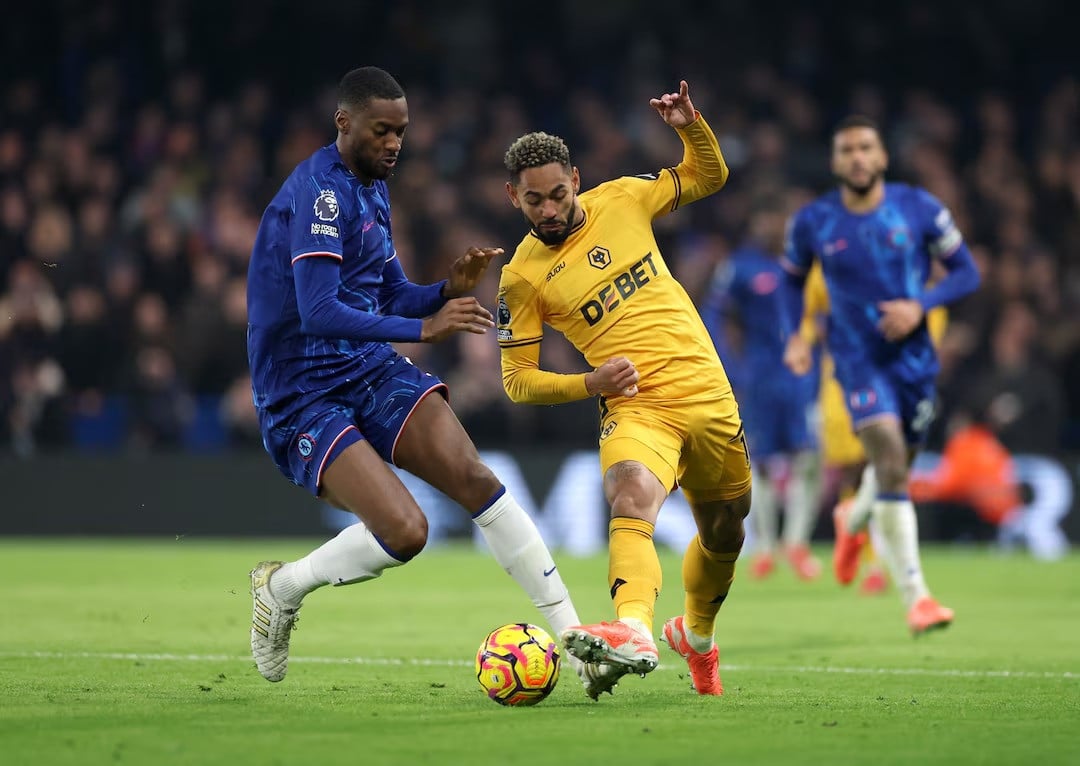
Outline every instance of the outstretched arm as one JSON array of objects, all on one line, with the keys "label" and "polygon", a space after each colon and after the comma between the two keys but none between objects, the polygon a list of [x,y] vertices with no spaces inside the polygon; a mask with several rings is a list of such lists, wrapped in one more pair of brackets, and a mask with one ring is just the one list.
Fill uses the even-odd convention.
[{"label": "outstretched arm", "polygon": [[367,341],[402,342],[438,342],[456,332],[484,333],[494,325],[490,313],[473,298],[458,298],[447,301],[440,299],[441,308],[423,319],[376,313],[355,308],[342,302],[338,294],[341,284],[339,260],[328,256],[310,256],[297,259],[293,266],[301,328],[304,333],[317,336]]},{"label": "outstretched arm", "polygon": [[722,188],[727,181],[729,170],[712,129],[695,108],[689,96],[687,82],[682,79],[678,93],[667,93],[650,100],[650,104],[668,125],[675,128],[684,146],[684,154],[680,163],[671,170],[676,179],[677,195],[672,209],[702,198]]},{"label": "outstretched arm", "polygon": [[421,339],[423,320],[395,315],[378,314],[349,306],[340,300],[338,293],[341,284],[340,260],[329,256],[318,255],[299,258],[292,265],[302,331],[308,335],[369,341],[402,342],[415,342]]},{"label": "outstretched arm", "polygon": [[446,302],[447,296],[443,296],[446,279],[431,285],[419,285],[411,282],[407,279],[396,253],[384,265],[382,286],[379,292],[380,309],[382,313],[404,317],[419,318],[429,316],[439,310]]}]

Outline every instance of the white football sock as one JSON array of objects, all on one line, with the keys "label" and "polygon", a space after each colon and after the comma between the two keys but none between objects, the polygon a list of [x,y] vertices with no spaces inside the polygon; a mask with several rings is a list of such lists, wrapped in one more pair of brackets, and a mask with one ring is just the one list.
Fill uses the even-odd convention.
[{"label": "white football sock", "polygon": [[817,519],[819,489],[820,485],[817,455],[811,451],[804,451],[796,454],[792,462],[790,476],[786,487],[784,526],[784,541],[786,546],[804,546],[808,544]]},{"label": "white football sock", "polygon": [[714,638],[712,635],[706,636],[702,636],[691,630],[686,624],[686,619],[684,614],[683,628],[684,636],[687,642],[694,651],[700,653],[706,653],[710,651],[714,643]]},{"label": "white football sock", "polygon": [[271,591],[275,596],[292,605],[298,605],[306,594],[325,585],[346,585],[376,578],[387,568],[399,566],[405,563],[388,552],[362,522],[344,528],[338,535],[304,557],[296,561],[286,563],[271,576]]},{"label": "white football sock", "polygon": [[853,534],[861,532],[869,521],[872,510],[878,494],[878,485],[873,466],[868,464],[865,468],[861,477],[859,486],[853,500],[853,504],[847,520],[847,531]]},{"label": "white football sock", "polygon": [[524,590],[549,623],[556,638],[564,629],[581,624],[572,601],[549,551],[533,521],[509,493],[504,491],[491,505],[473,518],[496,560]]},{"label": "white football sock", "polygon": [[778,535],[778,498],[770,478],[755,467],[752,471],[753,490],[751,500],[750,520],[753,526],[754,534],[754,548],[756,552],[770,553],[774,551]]},{"label": "white football sock", "polygon": [[909,499],[878,499],[873,505],[873,517],[880,530],[883,544],[880,552],[899,591],[906,608],[910,608],[917,600],[929,594],[922,572],[919,551],[917,521],[914,506]]},{"label": "white football sock", "polygon": [[870,543],[875,551],[881,551],[887,544],[884,539],[879,525],[872,515],[871,516],[867,528]]}]

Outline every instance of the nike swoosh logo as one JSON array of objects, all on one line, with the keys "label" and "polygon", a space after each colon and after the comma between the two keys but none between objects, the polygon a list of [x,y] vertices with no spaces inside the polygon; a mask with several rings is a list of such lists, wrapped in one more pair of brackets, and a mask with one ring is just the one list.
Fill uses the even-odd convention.
[{"label": "nike swoosh logo", "polygon": [[555,572],[557,567],[553,566],[550,570],[543,571],[543,574],[546,578]]}]

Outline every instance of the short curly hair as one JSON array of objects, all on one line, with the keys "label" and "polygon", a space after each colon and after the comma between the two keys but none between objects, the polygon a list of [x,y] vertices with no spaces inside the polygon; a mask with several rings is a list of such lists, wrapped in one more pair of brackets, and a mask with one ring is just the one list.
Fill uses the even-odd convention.
[{"label": "short curly hair", "polygon": [[504,155],[504,165],[509,172],[512,181],[517,182],[523,170],[553,163],[558,163],[570,173],[571,167],[569,150],[562,138],[542,132],[534,132],[523,135],[514,141]]}]

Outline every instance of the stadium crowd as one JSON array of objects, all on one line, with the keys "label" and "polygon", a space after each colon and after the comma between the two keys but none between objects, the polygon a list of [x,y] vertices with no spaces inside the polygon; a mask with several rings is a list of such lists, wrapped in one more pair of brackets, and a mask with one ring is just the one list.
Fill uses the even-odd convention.
[{"label": "stadium crowd", "polygon": [[[695,299],[743,236],[747,210],[759,195],[782,192],[793,207],[829,187],[828,144],[831,125],[848,112],[863,112],[882,123],[891,155],[890,179],[922,184],[952,209],[983,273],[983,288],[953,311],[942,346],[940,445],[949,414],[968,410],[988,420],[1010,451],[1050,454],[1080,447],[1080,69],[1047,2],[958,4],[918,2],[886,10],[842,2],[828,19],[794,5],[665,3],[678,16],[678,43],[668,40],[658,10],[643,3],[554,3],[544,28],[520,27],[505,8],[417,1],[325,13],[242,1],[227,8],[180,1],[147,7],[111,0],[90,5],[46,2],[25,10],[3,34],[0,104],[0,450],[23,456],[62,448],[163,449],[253,448],[258,444],[245,352],[247,263],[262,209],[293,165],[333,138],[333,94],[322,86],[353,66],[375,63],[392,71],[407,89],[412,121],[392,188],[395,243],[409,277],[434,282],[470,243],[514,248],[526,227],[504,196],[503,151],[522,132],[544,129],[567,137],[586,188],[604,178],[651,171],[678,154],[677,140],[647,109],[648,97],[682,76],[696,83],[695,102],[709,115],[732,172],[727,189],[658,225],[661,249]],[[452,404],[478,444],[541,443],[588,447],[595,443],[594,403],[565,404],[558,413],[511,405],[502,388],[494,334],[402,350],[449,383]],[[581,370],[578,353],[555,336],[543,343],[546,369]],[[353,28],[357,41],[316,48],[300,72],[284,52]],[[479,297],[492,306],[499,273],[494,270]]]}]

